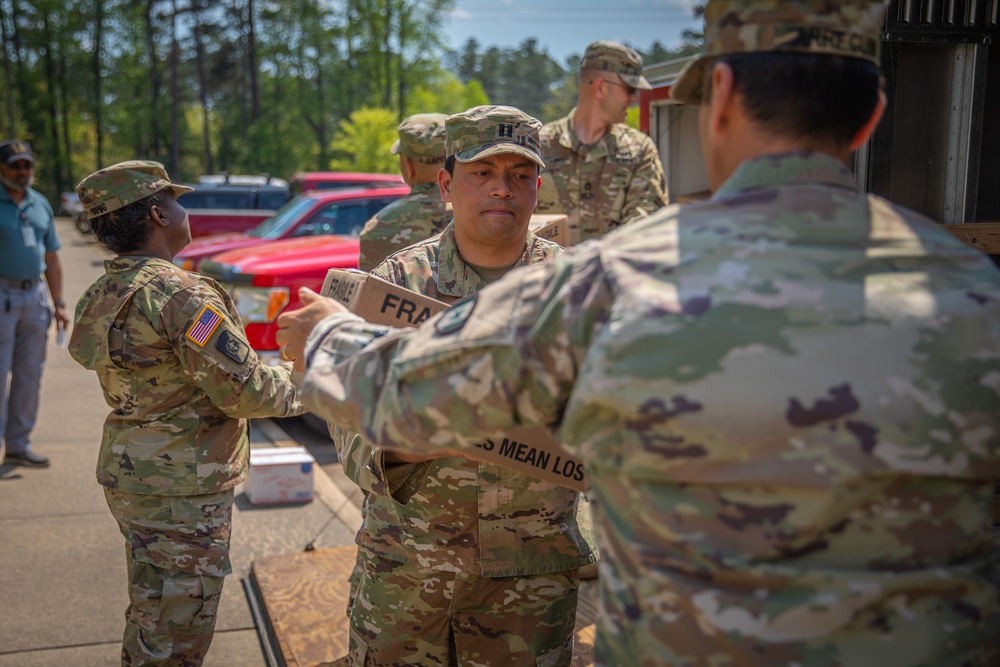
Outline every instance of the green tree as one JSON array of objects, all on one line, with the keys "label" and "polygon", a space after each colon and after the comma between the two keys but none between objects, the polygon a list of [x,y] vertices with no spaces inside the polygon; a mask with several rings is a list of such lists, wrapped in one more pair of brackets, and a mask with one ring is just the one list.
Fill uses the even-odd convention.
[{"label": "green tree", "polygon": [[480,83],[474,79],[464,85],[453,73],[440,69],[437,73],[425,83],[418,85],[411,91],[408,102],[408,113],[423,113],[432,112],[450,114],[464,111],[474,106],[490,103]]},{"label": "green tree", "polygon": [[366,107],[351,113],[349,119],[341,122],[332,143],[332,149],[335,156],[330,163],[330,168],[338,170],[383,173],[394,173],[398,170],[397,158],[390,153],[391,147],[398,136],[396,130],[398,123],[397,114],[392,109],[373,107]]}]

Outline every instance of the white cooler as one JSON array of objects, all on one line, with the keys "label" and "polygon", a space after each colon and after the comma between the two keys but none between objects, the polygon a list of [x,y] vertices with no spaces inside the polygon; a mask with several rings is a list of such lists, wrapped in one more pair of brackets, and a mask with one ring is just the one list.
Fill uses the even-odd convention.
[{"label": "white cooler", "polygon": [[310,502],[313,498],[313,468],[315,460],[304,447],[283,447],[279,448],[252,448],[250,454],[250,466],[249,475],[245,488],[245,493],[250,503],[256,505]]}]

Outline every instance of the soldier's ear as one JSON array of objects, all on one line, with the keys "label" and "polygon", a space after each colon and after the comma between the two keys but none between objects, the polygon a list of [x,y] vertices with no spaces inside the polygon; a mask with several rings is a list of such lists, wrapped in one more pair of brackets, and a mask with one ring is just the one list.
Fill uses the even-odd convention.
[{"label": "soldier's ear", "polygon": [[159,204],[154,204],[149,207],[149,217],[154,223],[162,227],[166,227],[169,224],[163,210]]},{"label": "soldier's ear", "polygon": [[449,173],[446,168],[441,168],[438,173],[438,182],[441,196],[443,201],[448,202],[452,202],[450,189],[452,180],[452,174]]}]

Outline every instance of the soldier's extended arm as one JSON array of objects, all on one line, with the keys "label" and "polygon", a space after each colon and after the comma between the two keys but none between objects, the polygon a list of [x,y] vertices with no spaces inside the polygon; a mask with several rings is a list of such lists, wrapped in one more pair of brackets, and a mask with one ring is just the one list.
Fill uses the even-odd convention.
[{"label": "soldier's extended arm", "polygon": [[416,329],[392,330],[367,324],[349,313],[329,316],[308,339],[309,366],[303,393],[308,407],[330,421],[356,429],[381,446],[418,450],[424,447],[466,447],[482,441],[484,436],[498,435],[514,425],[558,424],[592,335],[609,316],[611,290],[601,277],[600,260],[595,248],[588,248],[573,259],[562,257],[549,264],[529,267],[515,272]]},{"label": "soldier's extended arm", "polygon": [[637,168],[628,186],[625,204],[622,210],[623,215],[621,224],[626,224],[648,215],[667,205],[668,197],[664,171],[654,144],[647,138],[640,165]]},{"label": "soldier's extended arm", "polygon": [[299,390],[290,380],[291,367],[285,365],[272,368],[261,363],[244,336],[244,329],[238,317],[231,314],[229,304],[207,284],[201,284],[181,291],[168,302],[161,313],[162,324],[168,335],[175,353],[190,380],[207,394],[215,405],[227,415],[234,418],[293,416],[304,412]]}]

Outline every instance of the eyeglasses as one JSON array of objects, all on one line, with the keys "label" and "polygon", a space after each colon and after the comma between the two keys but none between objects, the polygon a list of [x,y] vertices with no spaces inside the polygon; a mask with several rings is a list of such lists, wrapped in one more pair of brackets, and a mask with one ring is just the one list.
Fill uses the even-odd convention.
[{"label": "eyeglasses", "polygon": [[635,87],[609,79],[601,79],[605,82],[619,87],[624,88],[628,96],[632,96],[637,94],[637,90]]},{"label": "eyeglasses", "polygon": [[26,161],[18,161],[18,162],[8,165],[9,168],[16,170],[30,170],[34,169],[34,164],[30,162]]}]

